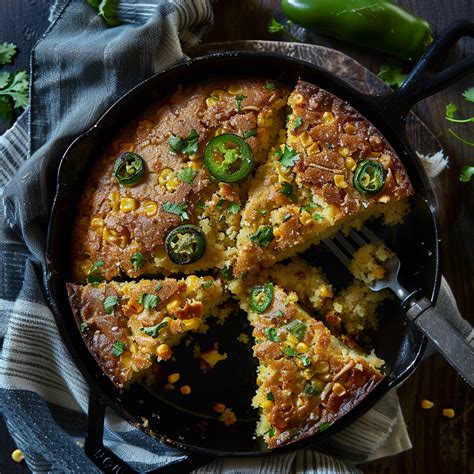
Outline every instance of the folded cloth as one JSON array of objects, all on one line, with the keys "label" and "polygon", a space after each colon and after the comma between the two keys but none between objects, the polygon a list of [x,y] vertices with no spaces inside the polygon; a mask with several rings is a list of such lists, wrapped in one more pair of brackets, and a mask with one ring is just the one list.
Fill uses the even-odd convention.
[{"label": "folded cloth", "polygon": [[[212,11],[208,0],[148,0],[148,4],[133,0],[121,1],[119,9],[120,26],[108,29],[86,1],[59,0],[51,9],[50,26],[32,54],[31,69],[32,84],[30,108],[0,140],[0,191],[3,195],[0,213],[0,336],[2,343],[0,357],[0,410],[17,445],[25,454],[28,465],[35,472],[94,472],[98,471],[83,452],[88,398],[88,387],[61,340],[52,314],[44,297],[44,282],[46,227],[55,188],[56,173],[59,161],[69,143],[92,124],[122,94],[157,71],[182,59],[182,48],[194,46],[212,23]],[[301,472],[357,472],[356,463],[398,453],[411,447],[396,393],[392,391],[363,417],[315,449],[307,450],[261,459],[218,459],[198,472],[285,472],[291,469]],[[104,437],[105,444],[135,469],[141,471],[164,467],[186,456],[161,444],[129,425],[112,412],[107,415]],[[445,283],[442,298],[450,304],[456,304]]]}]

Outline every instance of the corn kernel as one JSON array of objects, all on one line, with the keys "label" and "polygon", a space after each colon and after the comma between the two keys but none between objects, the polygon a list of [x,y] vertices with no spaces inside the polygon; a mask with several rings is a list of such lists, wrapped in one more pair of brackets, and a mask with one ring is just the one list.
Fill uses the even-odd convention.
[{"label": "corn kernel", "polygon": [[200,167],[198,163],[196,162],[191,162],[189,165],[189,167],[193,170],[198,170]]},{"label": "corn kernel", "polygon": [[172,373],[174,374],[170,374],[167,378],[167,380],[169,384],[173,384],[177,382],[180,378],[180,373]]},{"label": "corn kernel", "polygon": [[351,135],[355,134],[357,130],[355,126],[351,123],[347,123],[345,126],[345,132],[350,135]]},{"label": "corn kernel", "polygon": [[180,305],[179,301],[175,299],[171,301],[171,302],[167,304],[166,308],[169,313],[173,313],[176,309],[177,310]]},{"label": "corn kernel", "polygon": [[109,196],[109,197],[111,208],[113,211],[117,211],[119,209],[119,205],[120,195],[117,191],[112,191]]},{"label": "corn kernel", "polygon": [[351,157],[347,157],[345,161],[345,167],[349,170],[353,172],[356,169],[357,165],[356,161]]},{"label": "corn kernel", "polygon": [[347,182],[345,180],[344,175],[339,174],[335,174],[334,178],[334,182],[336,185],[337,186],[341,188],[347,188],[348,186]]},{"label": "corn kernel", "polygon": [[156,203],[152,201],[148,201],[143,204],[143,210],[145,214],[147,217],[151,217],[155,215],[157,212],[158,207]]},{"label": "corn kernel", "polygon": [[321,297],[325,298],[329,298],[333,297],[333,293],[332,289],[328,286],[326,285],[324,285],[320,287],[320,293]]},{"label": "corn kernel", "polygon": [[288,334],[286,340],[290,343],[294,345],[298,344],[299,341],[298,340],[293,334]]},{"label": "corn kernel", "polygon": [[185,385],[181,387],[180,388],[180,392],[184,395],[189,395],[191,392],[191,387],[189,385]]},{"label": "corn kernel", "polygon": [[281,343],[282,348],[290,349],[294,349],[295,348],[295,344],[294,343],[287,340]]},{"label": "corn kernel", "polygon": [[308,351],[308,347],[306,343],[301,342],[296,345],[296,351],[298,354],[302,354]]},{"label": "corn kernel", "polygon": [[200,285],[200,278],[195,275],[190,275],[185,279],[187,289],[194,290],[196,290]]},{"label": "corn kernel", "polygon": [[233,95],[238,95],[242,93],[243,91],[242,87],[239,85],[232,85],[228,88],[228,92]]},{"label": "corn kernel", "polygon": [[294,104],[298,105],[303,103],[304,102],[304,98],[301,94],[297,93],[296,95],[295,93],[292,100]]},{"label": "corn kernel", "polygon": [[373,270],[373,274],[374,278],[378,280],[383,279],[385,275],[385,271],[384,267],[380,266]]},{"label": "corn kernel", "polygon": [[127,305],[127,308],[131,311],[136,314],[140,314],[143,310],[144,309],[142,305],[137,302],[133,297],[132,299],[130,299]]},{"label": "corn kernel", "polygon": [[345,157],[349,156],[350,150],[346,147],[341,147],[338,149],[338,153],[342,156]]},{"label": "corn kernel", "polygon": [[327,374],[319,374],[318,377],[321,380],[327,382],[331,381],[332,377],[333,376],[329,373],[325,373]]},{"label": "corn kernel", "polygon": [[104,221],[102,218],[98,217],[99,218],[93,218],[91,221],[91,227],[99,233],[102,233],[103,231],[104,225]]},{"label": "corn kernel", "polygon": [[304,378],[307,380],[310,380],[314,375],[314,371],[310,369],[305,369],[302,373]]},{"label": "corn kernel", "polygon": [[127,235],[123,235],[121,236],[120,237],[120,242],[119,244],[121,248],[125,248],[129,243],[129,239]]},{"label": "corn kernel", "polygon": [[12,460],[18,463],[20,463],[24,460],[24,456],[21,450],[17,449],[13,451],[11,455]]},{"label": "corn kernel", "polygon": [[206,100],[206,105],[208,108],[213,106],[217,104],[219,100],[213,97],[208,97]]},{"label": "corn kernel", "polygon": [[322,118],[322,123],[325,124],[329,124],[333,122],[335,118],[333,114],[331,112],[327,111],[323,113]]},{"label": "corn kernel", "polygon": [[306,226],[311,224],[314,223],[314,219],[312,218],[311,214],[306,211],[303,211],[301,214],[299,219],[301,223],[302,224]]},{"label": "corn kernel", "polygon": [[213,90],[210,94],[210,96],[214,97],[218,97],[219,98],[227,93],[225,91],[221,89],[216,89],[218,90]]},{"label": "corn kernel", "polygon": [[158,180],[159,184],[163,186],[165,186],[170,176],[173,172],[172,170],[168,168],[164,168],[160,173]]},{"label": "corn kernel", "polygon": [[346,390],[344,386],[338,382],[337,382],[333,385],[332,389],[333,393],[337,396],[339,397],[344,395],[346,392]]},{"label": "corn kernel", "polygon": [[173,174],[168,180],[166,183],[166,189],[169,191],[175,191],[179,185],[180,183],[180,181],[176,174]]},{"label": "corn kernel", "polygon": [[118,243],[119,241],[119,236],[117,232],[113,229],[109,229],[106,227],[104,227],[102,236],[105,241],[112,243]]},{"label": "corn kernel", "polygon": [[166,344],[161,344],[157,347],[156,352],[157,356],[162,360],[166,360],[170,358],[172,353],[170,347]]},{"label": "corn kernel", "polygon": [[184,331],[197,330],[201,323],[201,319],[199,318],[192,318],[184,320],[183,319],[184,327]]},{"label": "corn kernel", "polygon": [[213,411],[217,413],[223,413],[226,408],[226,405],[222,403],[216,402],[213,406]]},{"label": "corn kernel", "polygon": [[322,360],[323,361],[318,361],[315,365],[314,369],[316,373],[320,374],[324,374],[329,372],[330,366],[328,361]]},{"label": "corn kernel", "polygon": [[137,209],[137,203],[135,199],[133,198],[122,198],[120,201],[120,211],[127,213],[131,211],[133,211]]},{"label": "corn kernel", "polygon": [[130,351],[125,351],[120,357],[120,362],[123,366],[128,367],[129,367],[131,362],[132,354]]},{"label": "corn kernel", "polygon": [[320,148],[318,144],[318,143],[315,142],[306,149],[308,155],[312,155],[316,154],[320,152]]},{"label": "corn kernel", "polygon": [[307,131],[304,131],[300,136],[300,141],[304,148],[306,148],[313,144],[314,142],[313,138],[311,137]]},{"label": "corn kernel", "polygon": [[435,404],[431,401],[424,399],[421,403],[421,407],[424,409],[429,409],[433,407],[434,405]]},{"label": "corn kernel", "polygon": [[449,408],[442,410],[442,415],[448,418],[453,418],[455,415],[455,411],[453,409]]},{"label": "corn kernel", "polygon": [[276,227],[278,228],[274,228],[273,233],[274,237],[277,242],[280,240],[281,240],[282,236],[280,228]]},{"label": "corn kernel", "polygon": [[273,407],[274,403],[270,400],[265,400],[262,405],[262,408],[267,410],[271,410]]}]

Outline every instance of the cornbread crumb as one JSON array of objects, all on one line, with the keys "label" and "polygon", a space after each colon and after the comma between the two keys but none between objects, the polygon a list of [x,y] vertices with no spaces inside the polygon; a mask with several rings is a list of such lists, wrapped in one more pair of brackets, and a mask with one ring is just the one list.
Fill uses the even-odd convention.
[{"label": "cornbread crumb", "polygon": [[220,421],[225,424],[224,425],[228,427],[235,423],[237,419],[234,413],[231,409],[227,407],[223,412],[219,418],[219,422]]},{"label": "cornbread crumb", "polygon": [[180,392],[184,395],[189,395],[191,392],[191,387],[189,385],[185,385],[180,387]]},{"label": "cornbread crumb", "polygon": [[212,349],[202,352],[200,346],[197,344],[195,344],[194,349],[194,357],[200,360],[200,369],[206,372],[214,368],[217,363],[223,360],[227,359],[227,353],[220,354],[218,349],[219,345],[216,341],[214,344]]},{"label": "cornbread crumb", "polygon": [[240,342],[244,344],[247,344],[249,342],[249,338],[246,334],[242,333],[235,339]]},{"label": "cornbread crumb", "polygon": [[225,404],[217,402],[213,404],[213,411],[215,411],[217,413],[223,413],[226,408]]},{"label": "cornbread crumb", "polygon": [[384,246],[375,244],[368,244],[357,250],[354,254],[350,266],[350,270],[355,277],[368,285],[376,281],[384,278],[386,272],[383,264],[388,260],[395,256],[395,254]]}]

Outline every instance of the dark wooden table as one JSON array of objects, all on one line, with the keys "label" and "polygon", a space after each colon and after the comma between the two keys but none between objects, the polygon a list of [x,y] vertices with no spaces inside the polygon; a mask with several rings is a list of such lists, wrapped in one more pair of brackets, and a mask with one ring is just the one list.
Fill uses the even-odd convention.
[{"label": "dark wooden table", "polygon": [[[402,407],[414,448],[394,458],[387,458],[360,466],[365,473],[389,474],[402,473],[457,474],[474,472],[474,395],[443,359],[437,355],[425,361],[415,373],[399,390]],[[450,136],[444,115],[445,105],[451,101],[460,104],[466,116],[474,115],[474,104],[468,104],[461,99],[461,92],[474,84],[473,76],[418,104],[415,110],[442,142],[450,160],[449,169],[442,175],[440,188],[442,240],[442,269],[452,288],[464,317],[474,324],[474,183],[459,183],[458,172],[462,165],[474,164],[474,149],[462,144]],[[266,26],[272,16],[282,19],[278,0],[222,0],[215,5],[215,23],[213,28],[204,38],[205,42],[253,39],[287,39],[283,36],[267,33]],[[45,29],[50,2],[46,0],[0,0],[0,41],[10,41],[22,47],[14,66],[27,68],[29,51]],[[400,4],[428,20],[437,33],[456,19],[474,19],[474,4],[472,0],[397,0]],[[347,53],[375,72],[381,64],[387,61],[386,57],[308,32],[305,41],[332,47]],[[0,424],[1,453],[0,458],[0,472],[25,472],[26,468],[10,463],[9,455],[13,446],[4,426]],[[474,54],[474,40],[462,40],[453,55]],[[425,398],[435,401],[435,408],[426,412],[420,408],[420,401]],[[457,413],[454,419],[448,419],[440,415],[443,407],[453,407]],[[0,133],[5,129],[6,124],[0,122]],[[470,140],[474,139],[471,125]],[[470,127],[465,125],[466,134]]]}]

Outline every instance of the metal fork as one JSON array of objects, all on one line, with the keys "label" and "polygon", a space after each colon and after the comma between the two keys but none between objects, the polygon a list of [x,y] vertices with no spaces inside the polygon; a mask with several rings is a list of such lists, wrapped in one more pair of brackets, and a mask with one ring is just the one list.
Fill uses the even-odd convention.
[{"label": "metal fork", "polygon": [[[368,285],[371,290],[378,291],[389,287],[398,297],[401,301],[401,306],[409,320],[417,326],[429,340],[433,343],[448,362],[455,368],[458,373],[470,386],[474,388],[474,340],[472,327],[469,339],[464,339],[439,311],[433,307],[429,299],[422,296],[420,290],[409,291],[400,284],[398,277],[401,265],[400,259],[396,256],[384,262],[385,277]],[[372,231],[363,225],[359,233],[352,229],[349,233],[350,241],[339,232],[333,238],[323,240],[324,243],[339,260],[349,269],[352,256],[357,249],[369,243],[373,243],[386,246]]]}]

